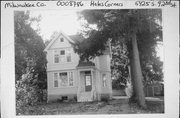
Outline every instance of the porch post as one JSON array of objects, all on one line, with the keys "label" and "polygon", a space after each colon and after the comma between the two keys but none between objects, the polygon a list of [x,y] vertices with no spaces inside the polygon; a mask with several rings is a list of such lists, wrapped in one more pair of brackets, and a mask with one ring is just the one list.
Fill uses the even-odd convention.
[{"label": "porch post", "polygon": [[93,69],[91,69],[91,74],[92,80],[92,84],[91,97],[93,101],[94,99],[94,94],[95,87],[94,83],[95,85],[94,80],[94,76]]},{"label": "porch post", "polygon": [[94,80],[93,74],[93,70],[91,68],[91,72],[92,82],[92,90],[90,91],[93,91],[94,87],[94,82],[93,78]]},{"label": "porch post", "polygon": [[80,70],[76,70],[78,71],[78,86],[77,97],[77,101],[79,101],[80,97],[79,99],[80,95],[80,88],[81,90],[80,85]]}]

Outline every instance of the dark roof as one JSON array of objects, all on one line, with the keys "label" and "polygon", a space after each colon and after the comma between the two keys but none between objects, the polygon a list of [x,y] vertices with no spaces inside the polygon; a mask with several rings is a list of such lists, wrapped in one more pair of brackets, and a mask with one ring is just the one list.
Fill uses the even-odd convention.
[{"label": "dark roof", "polygon": [[76,42],[74,43],[80,43],[85,39],[80,35],[69,35],[69,39],[70,38],[74,41]]},{"label": "dark roof", "polygon": [[92,62],[91,61],[87,62],[79,61],[79,65],[78,63],[77,67],[84,67],[89,66],[87,67],[91,66],[95,66],[96,65]]}]

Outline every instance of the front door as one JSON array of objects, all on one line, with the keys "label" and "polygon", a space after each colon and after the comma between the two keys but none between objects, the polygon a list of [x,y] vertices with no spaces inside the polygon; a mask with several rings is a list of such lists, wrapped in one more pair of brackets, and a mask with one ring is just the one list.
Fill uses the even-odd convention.
[{"label": "front door", "polygon": [[85,74],[85,90],[86,92],[91,91],[92,87],[92,82],[91,71],[86,71]]}]

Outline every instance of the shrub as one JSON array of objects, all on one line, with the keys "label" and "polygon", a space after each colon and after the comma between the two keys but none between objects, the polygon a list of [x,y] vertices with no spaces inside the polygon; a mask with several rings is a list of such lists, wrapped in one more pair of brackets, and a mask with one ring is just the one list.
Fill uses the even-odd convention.
[{"label": "shrub", "polygon": [[74,96],[74,100],[77,101],[77,96]]},{"label": "shrub", "polygon": [[63,101],[63,99],[57,99],[57,102],[62,103]]},{"label": "shrub", "polygon": [[101,94],[101,101],[106,102],[108,102],[110,97],[108,94]]},{"label": "shrub", "polygon": [[16,82],[16,110],[17,112],[16,113],[18,114],[23,112],[23,110],[26,106],[30,106],[35,105],[41,102],[42,102],[42,97],[44,100],[47,92],[46,91],[42,92],[42,90],[38,89],[39,88],[30,81],[34,78],[32,78],[32,74],[26,73],[28,74],[24,74],[20,80]]}]

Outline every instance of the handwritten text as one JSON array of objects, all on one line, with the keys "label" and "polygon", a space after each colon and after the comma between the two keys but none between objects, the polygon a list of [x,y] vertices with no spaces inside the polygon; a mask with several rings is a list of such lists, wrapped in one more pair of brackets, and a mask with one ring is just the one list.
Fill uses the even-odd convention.
[{"label": "handwritten text", "polygon": [[6,5],[3,7],[8,8],[8,7],[13,8],[26,7],[43,7],[47,5],[41,2],[33,3],[23,2],[25,3],[19,3],[15,4],[14,2],[9,2],[4,4]]},{"label": "handwritten text", "polygon": [[93,6],[98,7],[104,7],[102,6],[109,7],[116,7],[114,6],[122,7],[123,5],[123,3],[113,2],[107,1],[103,2],[105,1],[93,1],[93,0],[90,2],[90,6],[91,6],[95,7]]},{"label": "handwritten text", "polygon": [[83,1],[68,1],[60,0],[55,4],[58,6],[67,6],[76,7],[80,7],[84,5],[82,2]]},{"label": "handwritten text", "polygon": [[153,1],[155,0],[147,1],[143,0],[145,1],[139,1],[141,0],[137,1],[136,0],[135,5],[140,7],[147,6],[154,7],[152,6],[159,7],[166,7],[164,6],[176,7],[176,5],[177,7],[176,2],[172,2],[171,0],[165,0]]}]

